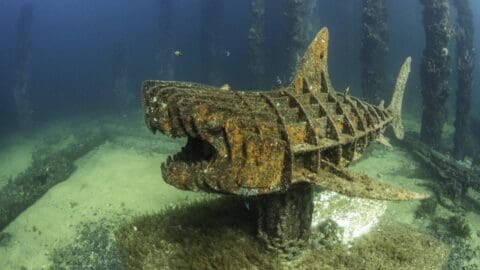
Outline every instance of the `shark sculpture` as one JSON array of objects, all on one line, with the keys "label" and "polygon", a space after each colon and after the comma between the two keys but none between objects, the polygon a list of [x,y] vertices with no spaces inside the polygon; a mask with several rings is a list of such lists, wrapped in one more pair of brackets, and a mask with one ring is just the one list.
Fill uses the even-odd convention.
[{"label": "shark sculpture", "polygon": [[180,189],[250,196],[285,192],[298,183],[306,183],[351,196],[387,200],[401,200],[422,199],[426,196],[373,181],[367,176],[349,172],[345,168],[349,163],[358,158],[370,142],[381,139],[386,128],[391,125],[397,138],[402,139],[404,134],[401,118],[402,101],[406,82],[410,71],[411,58],[407,58],[400,71],[390,105],[384,109],[383,103],[375,106],[344,93],[335,92],[329,77],[327,64],[329,33],[325,27],[317,34],[301,61],[291,84],[283,88],[270,91],[235,91],[195,83],[164,81],[144,81],[142,90],[145,121],[150,130],[154,133],[158,131],[172,137],[187,137],[188,141],[181,151],[162,164],[163,177],[166,182]]},{"label": "shark sculpture", "polygon": [[228,86],[218,88],[195,83],[164,81],[144,81],[142,90],[145,121],[152,132],[160,132],[172,137],[187,137],[187,142],[181,151],[162,164],[162,174],[166,182],[180,189],[238,195],[244,199],[255,204],[257,211],[257,236],[268,248],[290,257],[298,252],[309,240],[311,232],[314,186],[351,196],[385,200],[402,200],[423,199],[427,196],[373,181],[368,176],[346,171],[347,165],[361,155],[370,142],[377,140],[384,141],[383,132],[391,125],[397,138],[402,139],[404,134],[401,118],[402,101],[412,59],[407,58],[400,71],[390,105],[385,108],[382,104],[375,106],[349,95],[348,87],[343,93],[335,92],[329,77],[327,64],[329,32],[325,27],[318,33],[306,52],[290,85],[271,91],[231,91]]}]

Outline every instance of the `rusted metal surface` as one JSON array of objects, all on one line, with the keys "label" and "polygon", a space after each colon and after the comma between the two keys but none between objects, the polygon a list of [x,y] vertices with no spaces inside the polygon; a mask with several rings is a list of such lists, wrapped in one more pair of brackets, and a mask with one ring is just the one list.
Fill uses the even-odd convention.
[{"label": "rusted metal surface", "polygon": [[[398,128],[401,106],[392,106],[386,109],[382,106],[374,106],[349,95],[336,92],[333,87],[327,70],[328,48],[328,31],[325,27],[319,32],[307,51],[291,85],[274,91],[232,91],[194,83],[161,81],[146,81],[143,85],[143,101],[146,123],[152,132],[159,131],[171,137],[188,137],[188,142],[181,152],[170,158],[161,166],[164,180],[176,188],[243,195],[258,195],[288,190],[296,182],[309,182],[325,188],[349,195],[380,199],[402,200],[420,198],[419,195],[372,182],[365,176],[354,175],[343,170],[350,162],[359,157],[369,143],[381,135],[389,124],[397,120]],[[400,102],[404,92],[402,88],[397,98],[396,103]]]}]

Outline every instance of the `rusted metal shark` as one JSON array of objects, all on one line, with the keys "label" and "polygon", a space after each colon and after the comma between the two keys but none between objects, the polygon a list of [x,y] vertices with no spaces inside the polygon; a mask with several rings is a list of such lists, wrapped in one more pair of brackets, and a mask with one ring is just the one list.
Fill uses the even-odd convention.
[{"label": "rusted metal shark", "polygon": [[163,81],[144,81],[142,90],[145,120],[152,133],[158,131],[172,137],[188,137],[188,142],[182,150],[162,164],[162,172],[165,181],[178,188],[249,196],[287,191],[294,184],[304,182],[351,196],[388,200],[401,200],[422,199],[423,195],[371,181],[369,177],[345,171],[345,167],[362,153],[370,142],[380,138],[387,126],[392,126],[397,138],[403,138],[403,127],[401,123],[401,110],[405,84],[409,75],[411,59],[407,58],[401,69],[390,105],[386,108],[369,104],[357,98],[335,91],[330,80],[327,67],[329,31],[324,27],[317,35],[306,52],[290,86],[268,92],[252,91],[232,91],[194,83]]}]

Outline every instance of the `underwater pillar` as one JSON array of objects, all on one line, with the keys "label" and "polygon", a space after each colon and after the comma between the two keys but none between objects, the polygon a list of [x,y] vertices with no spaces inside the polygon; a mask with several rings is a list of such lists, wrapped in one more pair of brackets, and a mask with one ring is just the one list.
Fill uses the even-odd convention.
[{"label": "underwater pillar", "polygon": [[22,7],[17,22],[17,36],[15,54],[15,64],[16,66],[13,93],[17,116],[17,121],[20,127],[25,127],[31,124],[33,111],[32,110],[30,102],[30,77],[32,41],[31,40],[31,32],[34,16],[34,5],[31,3],[25,3]]},{"label": "underwater pillar", "polygon": [[466,143],[468,139],[469,127],[469,115],[471,107],[471,100],[473,73],[475,66],[473,40],[474,29],[473,22],[473,15],[468,0],[453,0],[453,5],[457,10],[457,28],[455,32],[456,42],[457,47],[456,60],[457,77],[456,110],[454,141],[454,149],[453,154],[455,159],[462,160],[466,157]]},{"label": "underwater pillar", "polygon": [[300,253],[300,248],[307,244],[310,236],[313,210],[313,185],[306,183],[302,183],[294,186],[284,193],[277,193],[260,196],[257,201],[258,213],[258,237],[265,242],[268,248],[291,256]]},{"label": "underwater pillar", "polygon": [[215,85],[220,85],[224,84],[221,79],[221,59],[225,54],[225,48],[221,47],[220,35],[221,33],[223,23],[222,23],[225,1],[226,0],[201,0],[201,29],[200,46],[202,70],[202,80],[203,82]]},{"label": "underwater pillar", "polygon": [[433,147],[438,147],[440,143],[442,135],[442,130],[447,118],[447,112],[446,103],[450,90],[448,81],[450,73],[449,64],[450,57],[448,48],[451,35],[449,20],[449,9],[448,0],[420,0],[424,7],[423,14],[423,21],[426,39],[426,46],[423,52],[423,57],[421,65],[421,79],[423,102],[422,122],[420,136],[423,142]]},{"label": "underwater pillar", "polygon": [[175,47],[175,36],[173,32],[173,0],[158,0],[158,12],[157,25],[158,29],[157,38],[155,60],[157,64],[157,75],[160,79],[165,80],[175,80],[175,51],[179,49]]},{"label": "underwater pillar", "polygon": [[375,104],[379,104],[381,100],[385,98],[385,86],[386,76],[385,72],[387,55],[389,50],[388,45],[388,34],[387,15],[386,0],[363,0],[362,5],[362,38],[361,59],[362,69],[361,84],[364,98],[369,102]]},{"label": "underwater pillar", "polygon": [[264,88],[265,80],[265,61],[264,57],[265,43],[265,30],[266,24],[265,20],[266,8],[266,0],[250,0],[250,14],[251,12],[250,26],[248,36],[249,55],[248,68],[251,75],[253,79],[253,83],[252,88],[258,88],[256,89]]},{"label": "underwater pillar", "polygon": [[285,69],[286,73],[282,81],[287,84],[291,82],[295,74],[297,65],[301,58],[304,51],[307,46],[307,40],[308,16],[309,14],[308,9],[310,0],[284,0],[285,31],[286,33],[286,43],[284,47],[286,48],[286,56]]},{"label": "underwater pillar", "polygon": [[122,43],[117,43],[114,47],[112,53],[112,57],[111,61],[112,65],[113,85],[112,91],[115,97],[117,105],[126,108],[125,106],[131,105],[134,99],[133,93],[130,92],[128,88],[127,63],[127,55],[125,45]]}]

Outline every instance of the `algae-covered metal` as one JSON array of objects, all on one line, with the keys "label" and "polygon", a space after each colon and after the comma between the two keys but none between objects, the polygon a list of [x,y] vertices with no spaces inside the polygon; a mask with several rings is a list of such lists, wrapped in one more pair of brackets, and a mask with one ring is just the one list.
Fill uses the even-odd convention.
[{"label": "algae-covered metal", "polygon": [[327,69],[328,47],[328,31],[325,27],[317,35],[304,56],[292,83],[287,87],[267,92],[255,91],[234,91],[194,83],[162,81],[146,81],[143,85],[143,101],[146,125],[154,132],[159,131],[171,137],[188,137],[188,142],[181,152],[170,158],[161,166],[164,180],[177,188],[242,195],[258,195],[288,190],[295,183],[306,182],[347,195],[379,199],[402,200],[421,198],[421,195],[372,182],[368,177],[347,172],[343,168],[359,156],[371,141],[381,137],[387,126],[392,124],[397,137],[403,137],[400,115],[403,92],[410,68],[410,57],[405,63],[401,71],[391,105],[387,108],[372,105],[345,93],[339,93],[334,90]]}]

